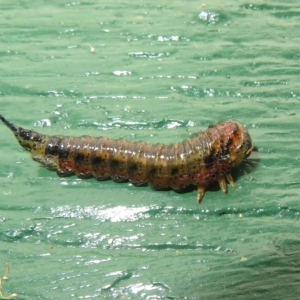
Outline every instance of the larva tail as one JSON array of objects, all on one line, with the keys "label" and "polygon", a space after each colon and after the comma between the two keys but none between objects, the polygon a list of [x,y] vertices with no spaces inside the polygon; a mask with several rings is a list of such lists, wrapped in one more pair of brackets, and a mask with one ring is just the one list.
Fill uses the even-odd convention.
[{"label": "larva tail", "polygon": [[7,120],[0,114],[0,118],[5,125],[13,131],[15,135],[18,133],[19,129],[20,128],[16,126],[12,123]]},{"label": "larva tail", "polygon": [[40,162],[48,167],[53,167],[57,165],[57,162],[52,159],[45,159],[45,147],[48,141],[49,137],[30,130],[23,129],[23,128],[15,125],[7,120],[0,114],[0,118],[5,125],[12,130],[20,145],[26,150],[32,154],[33,159]]}]

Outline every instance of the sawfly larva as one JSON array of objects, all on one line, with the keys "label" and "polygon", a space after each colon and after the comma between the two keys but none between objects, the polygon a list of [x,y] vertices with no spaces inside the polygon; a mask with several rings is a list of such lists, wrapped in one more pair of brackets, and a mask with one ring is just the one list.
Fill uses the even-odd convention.
[{"label": "sawfly larva", "polygon": [[22,147],[32,154],[32,158],[48,168],[55,169],[59,176],[75,175],[81,178],[95,177],[98,181],[110,178],[117,182],[129,181],[136,186],[147,184],[155,190],[171,188],[176,191],[182,190],[191,185],[197,187],[197,201],[200,203],[208,186],[217,180],[223,192],[227,193],[227,180],[234,189],[235,185],[230,173],[233,168],[241,164],[250,154],[253,149],[252,140],[246,128],[238,121],[219,122],[181,142],[168,145],[160,144],[152,144],[141,141],[132,141],[121,138],[117,139],[102,137],[83,136],[79,137],[61,136],[50,136],[27,130],[13,124],[0,115],[0,119],[11,129]]}]

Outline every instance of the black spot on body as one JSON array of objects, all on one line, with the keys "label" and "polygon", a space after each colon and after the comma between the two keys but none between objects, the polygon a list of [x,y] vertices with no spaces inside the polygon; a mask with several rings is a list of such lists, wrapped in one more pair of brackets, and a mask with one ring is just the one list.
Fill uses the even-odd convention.
[{"label": "black spot on body", "polygon": [[69,157],[70,152],[69,149],[60,148],[58,149],[59,157],[60,159],[64,159]]},{"label": "black spot on body", "polygon": [[19,132],[20,137],[25,140],[30,140],[32,136],[32,132],[21,128]]},{"label": "black spot on body", "polygon": [[204,164],[206,168],[207,168],[211,167],[214,163],[215,159],[215,151],[212,149],[210,153],[207,155],[205,155],[204,160]]},{"label": "black spot on body", "polygon": [[40,135],[37,133],[36,133],[32,136],[32,140],[35,142],[36,142],[40,143],[44,141],[44,140],[41,135]]},{"label": "black spot on body", "polygon": [[226,145],[228,149],[233,143],[233,140],[230,136],[229,138]]},{"label": "black spot on body", "polygon": [[110,163],[110,167],[113,169],[117,168],[119,165],[119,161],[115,159],[111,159]]},{"label": "black spot on body", "polygon": [[101,164],[102,160],[103,161],[102,157],[96,156],[92,158],[92,163],[93,165],[97,165]]},{"label": "black spot on body", "polygon": [[46,155],[50,155],[57,156],[59,151],[59,144],[61,139],[59,138],[54,137],[50,137],[48,142],[46,146],[46,150],[45,153]]},{"label": "black spot on body", "polygon": [[129,172],[133,172],[137,171],[137,164],[135,163],[130,163],[128,167]]},{"label": "black spot on body", "polygon": [[85,160],[85,155],[83,153],[77,152],[75,155],[74,159],[76,163],[77,163],[81,162]]},{"label": "black spot on body", "polygon": [[157,171],[155,167],[154,167],[150,169],[148,173],[151,177],[152,176],[155,175]]},{"label": "black spot on body", "polygon": [[177,167],[175,167],[171,169],[171,174],[172,176],[177,175],[179,171]]}]

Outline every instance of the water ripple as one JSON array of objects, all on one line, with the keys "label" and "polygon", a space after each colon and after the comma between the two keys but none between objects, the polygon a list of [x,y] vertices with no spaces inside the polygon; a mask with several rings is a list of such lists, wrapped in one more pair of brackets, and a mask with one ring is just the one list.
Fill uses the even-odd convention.
[{"label": "water ripple", "polygon": [[76,218],[74,219],[92,218],[103,222],[107,221],[116,222],[125,222],[123,221],[131,222],[135,221],[139,219],[145,219],[149,218],[149,214],[147,212],[152,209],[151,206],[134,207],[118,206],[110,208],[103,206],[97,207],[99,206],[76,206],[74,207],[67,205],[51,208],[51,213],[55,215],[55,217],[60,218]]}]

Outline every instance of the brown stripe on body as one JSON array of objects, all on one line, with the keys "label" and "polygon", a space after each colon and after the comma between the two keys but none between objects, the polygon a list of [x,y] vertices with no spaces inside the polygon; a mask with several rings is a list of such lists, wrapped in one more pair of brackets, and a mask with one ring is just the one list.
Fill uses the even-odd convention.
[{"label": "brown stripe on body", "polygon": [[58,157],[59,149],[59,145],[62,139],[62,137],[58,136],[49,136],[46,144],[45,153],[46,156],[54,157]]},{"label": "brown stripe on body", "polygon": [[172,188],[176,185],[176,183],[175,181],[178,176],[179,172],[179,170],[176,163],[177,159],[174,144],[172,144],[167,146],[166,147],[166,151],[168,159],[168,164],[169,182],[169,187]]},{"label": "brown stripe on body", "polygon": [[194,184],[194,177],[204,166],[204,164],[203,159],[205,150],[203,148],[204,144],[202,140],[195,136],[190,139],[182,142],[186,144],[188,143],[190,146],[191,150],[190,154],[187,157],[187,162],[190,176],[191,184]]},{"label": "brown stripe on body", "polygon": [[153,179],[156,178],[156,166],[155,166],[157,151],[159,151],[160,147],[160,144],[152,144],[151,147],[147,147],[144,149],[146,149],[144,154],[146,159],[145,161],[146,163],[146,172],[148,176],[148,182],[149,186],[155,189],[155,184],[153,184]]},{"label": "brown stripe on body", "polygon": [[192,144],[191,146],[191,141],[188,139],[186,139],[182,141],[182,144],[185,152],[187,169],[190,176],[198,170],[197,165],[195,162],[195,153]]},{"label": "brown stripe on body", "polygon": [[76,137],[75,143],[73,146],[74,169],[74,171],[77,177],[82,178],[89,178],[93,176],[93,171],[91,161],[92,154],[94,143],[95,145],[95,138],[88,136],[82,136],[77,138]]},{"label": "brown stripe on body", "polygon": [[141,141],[136,141],[138,142],[131,142],[130,146],[130,150],[128,158],[127,167],[128,176],[131,183],[137,186],[142,185],[144,185],[144,183],[141,179],[138,173],[140,169],[138,165],[139,163],[138,159],[142,153],[143,149],[145,143]]},{"label": "brown stripe on body", "polygon": [[111,174],[111,178],[116,182],[123,182],[127,180],[128,180],[128,172],[127,168],[128,162],[128,158],[130,153],[128,149],[130,148],[130,142],[122,138],[115,140],[114,141],[114,146],[111,153],[110,164]]},{"label": "brown stripe on body", "polygon": [[45,141],[44,149],[42,154],[38,156],[33,156],[33,159],[39,162],[48,168],[57,170],[58,166],[58,148],[62,138],[61,136],[46,136]]},{"label": "brown stripe on body", "polygon": [[216,133],[214,142],[212,144],[212,148],[214,149],[215,155],[215,167],[217,174],[216,180],[221,177],[225,176],[229,172],[231,168],[229,156],[229,149],[232,143],[232,139],[230,136],[222,134],[223,130],[222,131],[218,130]]},{"label": "brown stripe on body", "polygon": [[175,190],[179,191],[182,190],[190,185],[190,181],[189,172],[187,164],[187,159],[185,151],[185,149],[182,143],[178,143],[168,146],[168,151],[170,155],[171,159],[170,160],[170,187]]},{"label": "brown stripe on body", "polygon": [[212,127],[207,130],[202,132],[197,133],[196,135],[192,137],[193,146],[194,144],[198,149],[199,165],[199,170],[193,174],[192,179],[192,184],[197,186],[201,184],[208,184],[215,181],[217,179],[218,173],[216,166],[219,154],[218,150],[215,148],[213,144],[218,130],[214,127]]},{"label": "brown stripe on body", "polygon": [[156,190],[169,188],[170,186],[169,169],[168,164],[169,158],[167,154],[167,146],[166,146],[162,144],[158,144],[157,147],[157,152],[156,157],[154,163],[154,168],[155,172],[153,172],[149,178],[149,184],[152,188]]},{"label": "brown stripe on body", "polygon": [[105,137],[100,137],[96,139],[91,157],[92,169],[93,176],[98,180],[104,180],[110,177],[111,176],[110,163],[111,152],[113,140],[109,138]]},{"label": "brown stripe on body", "polygon": [[147,166],[149,179],[148,178],[149,184],[149,186],[155,190],[165,189],[169,187],[169,178],[168,165],[167,148],[165,145],[161,144],[154,144],[152,150],[152,156],[151,163],[147,162]]},{"label": "brown stripe on body", "polygon": [[131,155],[128,163],[129,181],[135,185],[137,186],[144,185],[148,183],[147,164],[147,157],[146,153],[148,153],[148,150],[151,145],[144,142],[138,142],[134,143],[134,150]]},{"label": "brown stripe on body", "polygon": [[201,184],[209,184],[228,173],[230,169],[230,165],[227,148],[227,144],[221,139],[222,135],[223,129],[219,127],[211,127],[207,130],[203,132],[196,134],[192,139],[193,146],[197,144],[197,140],[202,144],[199,148],[199,153],[202,157],[200,158],[201,166],[198,171],[192,175],[192,184],[197,186]]},{"label": "brown stripe on body", "polygon": [[145,143],[143,147],[143,150],[138,160],[138,173],[142,182],[142,184],[148,184],[149,180],[149,172],[155,159],[155,156],[152,150],[153,144]]},{"label": "brown stripe on body", "polygon": [[170,170],[168,162],[169,162],[168,152],[168,148],[166,145],[162,145],[160,152],[157,157],[156,166],[157,164],[157,173],[158,177],[157,182],[156,184],[160,186],[161,189],[165,189],[170,187]]},{"label": "brown stripe on body", "polygon": [[75,172],[74,151],[74,143],[77,138],[66,136],[68,137],[63,137],[58,147],[58,165],[57,174],[62,177],[67,176],[73,175]]}]

